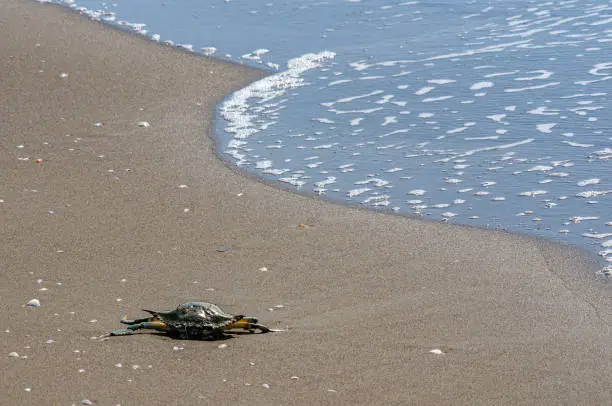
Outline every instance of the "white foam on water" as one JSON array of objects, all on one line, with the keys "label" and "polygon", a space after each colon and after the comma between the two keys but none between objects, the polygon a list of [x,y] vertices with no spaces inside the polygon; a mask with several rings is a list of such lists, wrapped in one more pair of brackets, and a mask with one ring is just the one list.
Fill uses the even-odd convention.
[{"label": "white foam on water", "polygon": [[447,95],[447,96],[443,96],[431,98],[426,98],[422,100],[423,103],[436,102],[451,99],[455,96]]},{"label": "white foam on water", "polygon": [[463,139],[467,141],[484,140],[497,140],[501,137],[497,136],[485,136],[481,137],[464,137]]},{"label": "white foam on water", "polygon": [[489,147],[485,147],[469,150],[463,153],[457,155],[453,157],[441,159],[434,162],[447,162],[451,160],[458,158],[456,157],[461,157],[470,156],[480,152],[490,151],[511,148],[533,142],[534,140],[533,138],[530,138],[512,143],[494,146]]},{"label": "white foam on water", "polygon": [[538,165],[531,168],[527,169],[528,172],[545,172],[553,169],[553,166],[539,165]]},{"label": "white foam on water", "polygon": [[577,185],[583,187],[583,186],[599,184],[601,181],[601,180],[597,178],[593,178],[591,179],[587,179],[577,182]]},{"label": "white foam on water", "polygon": [[388,116],[384,118],[384,122],[380,125],[383,126],[388,126],[386,125],[397,123],[398,121],[396,116]]},{"label": "white foam on water", "polygon": [[489,81],[483,81],[481,82],[477,82],[473,84],[470,86],[470,90],[478,90],[486,88],[489,88],[494,86],[494,83]]},{"label": "white foam on water", "polygon": [[540,195],[546,194],[548,192],[544,190],[535,190],[533,191],[528,191],[520,192],[519,195],[520,196],[534,197]]},{"label": "white foam on water", "polygon": [[345,103],[350,102],[361,99],[384,93],[384,91],[382,90],[376,90],[371,92],[354,96],[342,98],[337,100],[332,103]]},{"label": "white foam on water", "polygon": [[518,70],[514,70],[516,71],[504,72],[493,73],[485,75],[483,76],[486,78],[491,78],[496,77],[513,75],[519,72]]},{"label": "white foam on water", "polygon": [[543,124],[536,124],[536,126],[537,130],[543,133],[550,133],[552,132],[552,128],[556,126],[558,124],[556,123],[545,123]]},{"label": "white foam on water", "polygon": [[300,87],[306,84],[302,76],[307,71],[321,67],[326,61],[334,58],[336,53],[326,51],[316,54],[306,54],[290,60],[287,65],[287,70],[264,78],[249,85],[235,92],[220,105],[220,113],[228,123],[224,130],[240,140],[260,131],[258,121],[260,114],[253,113],[250,109],[255,102],[260,105],[284,95],[288,90]]},{"label": "white foam on water", "polygon": [[432,79],[427,81],[427,82],[433,84],[437,84],[442,85],[456,82],[456,80],[450,79]]},{"label": "white foam on water", "polygon": [[515,78],[514,80],[519,81],[525,81],[542,80],[547,79],[554,74],[553,72],[545,70],[537,70],[533,71],[526,72],[528,73],[536,73],[536,75],[534,76],[522,77]]},{"label": "white foam on water", "polygon": [[540,106],[540,107],[528,111],[529,114],[540,115],[558,115],[560,114],[560,110],[555,109],[551,109],[545,106]]},{"label": "white foam on water", "polygon": [[348,83],[352,82],[352,80],[348,79],[340,79],[342,80],[338,80],[328,83],[328,87],[336,86],[336,85]]},{"label": "white foam on water", "polygon": [[338,115],[347,114],[369,114],[385,109],[382,107],[378,107],[369,109],[353,110],[345,110],[329,109],[328,111],[332,112]]},{"label": "white foam on water", "polygon": [[587,191],[581,192],[576,194],[576,197],[587,198],[596,197],[605,195],[610,194],[612,193],[612,190],[608,190],[600,191],[590,190],[592,191]]},{"label": "white foam on water", "polygon": [[[607,76],[612,75],[612,62],[602,62],[604,63],[599,63],[595,64],[593,68],[588,71],[590,75],[603,76]],[[599,71],[607,71],[605,70],[610,70],[610,72],[606,72],[602,73]]]},{"label": "white foam on water", "polygon": [[360,202],[363,204],[375,206],[386,206],[390,204],[389,200],[387,200],[391,197],[388,195],[381,195],[377,196],[372,196],[365,199]]},{"label": "white foam on water", "polygon": [[414,93],[416,94],[414,95],[423,95],[428,93],[435,89],[435,87],[431,86],[425,86],[427,87],[423,87]]},{"label": "white foam on water", "polygon": [[503,119],[508,115],[504,114],[496,114],[487,116],[486,117],[496,122],[501,123],[508,123],[503,121]]},{"label": "white foam on water", "polygon": [[553,86],[557,86],[562,83],[560,82],[551,82],[549,83],[540,85],[536,85],[519,88],[510,88],[504,89],[504,92],[509,93],[520,92],[532,90],[541,89]]},{"label": "white foam on water", "polygon": [[270,160],[261,160],[263,161],[258,161],[256,164],[256,168],[259,169],[267,169],[272,167],[273,166],[273,162]]},{"label": "white foam on water", "polygon": [[378,187],[385,186],[391,183],[389,181],[377,178],[372,178],[368,179],[354,182],[355,185],[363,185],[372,183],[373,184]]},{"label": "white foam on water", "polygon": [[446,131],[446,134],[453,134],[457,133],[462,132],[468,129],[470,127],[464,126],[462,127],[460,127]]},{"label": "white foam on water", "polygon": [[355,188],[357,189],[352,189],[347,192],[346,194],[348,198],[351,198],[362,194],[367,192],[371,190],[371,188]]}]

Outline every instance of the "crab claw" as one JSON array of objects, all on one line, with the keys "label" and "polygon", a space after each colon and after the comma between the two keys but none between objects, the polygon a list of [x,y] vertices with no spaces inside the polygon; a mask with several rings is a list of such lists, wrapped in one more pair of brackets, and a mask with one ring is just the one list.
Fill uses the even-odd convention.
[{"label": "crab claw", "polygon": [[259,324],[257,318],[247,317],[243,317],[227,326],[226,330],[235,329],[243,329],[253,333],[257,330],[261,333],[266,333],[274,331],[263,325]]}]

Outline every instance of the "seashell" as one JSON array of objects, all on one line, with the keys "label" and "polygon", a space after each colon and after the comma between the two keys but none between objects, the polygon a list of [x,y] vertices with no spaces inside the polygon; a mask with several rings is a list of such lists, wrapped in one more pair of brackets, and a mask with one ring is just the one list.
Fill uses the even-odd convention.
[{"label": "seashell", "polygon": [[29,307],[40,307],[40,301],[37,299],[31,299],[26,305]]},{"label": "seashell", "polygon": [[7,355],[10,357],[18,358],[19,356],[19,354],[18,353],[13,351],[14,352],[11,352]]},{"label": "seashell", "polygon": [[218,345],[218,348],[223,349],[223,348],[227,348],[229,346],[226,344],[222,344]]},{"label": "seashell", "polygon": [[139,127],[146,128],[150,127],[150,123],[145,121],[141,121],[137,123],[138,128]]},{"label": "seashell", "polygon": [[438,355],[442,355],[445,354],[442,350],[438,349],[433,349],[429,351],[430,353]]}]

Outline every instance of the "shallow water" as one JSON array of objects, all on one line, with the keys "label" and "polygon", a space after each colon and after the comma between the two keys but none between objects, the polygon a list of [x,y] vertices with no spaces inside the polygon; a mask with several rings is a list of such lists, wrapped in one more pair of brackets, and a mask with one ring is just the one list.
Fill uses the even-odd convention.
[{"label": "shallow water", "polygon": [[612,1],[460,1],[430,2],[375,0],[371,1],[272,1],[264,4],[240,0],[207,2],[140,0],[105,2],[86,0],[68,4],[102,20],[193,51],[269,69],[272,75],[228,97],[219,109],[218,132],[220,149],[226,158],[250,172],[323,197],[448,221],[505,229],[540,236],[582,247],[612,264],[612,116],[610,112],[612,85]]}]

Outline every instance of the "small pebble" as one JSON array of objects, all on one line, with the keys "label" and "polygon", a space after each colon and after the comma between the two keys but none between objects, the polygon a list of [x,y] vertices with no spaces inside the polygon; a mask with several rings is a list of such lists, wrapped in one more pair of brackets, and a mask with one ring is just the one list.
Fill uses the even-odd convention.
[{"label": "small pebble", "polygon": [[263,272],[267,272],[268,270],[268,268],[266,267],[263,267],[259,268],[259,271]]},{"label": "small pebble", "polygon": [[261,387],[265,387],[263,388],[269,389],[270,387],[270,385],[266,383],[265,383],[261,385],[263,386]]},{"label": "small pebble", "polygon": [[174,346],[173,349],[175,351],[184,350],[184,347],[180,346]]},{"label": "small pebble", "polygon": [[69,76],[68,75],[67,73],[61,73],[60,76],[61,78],[65,78]]},{"label": "small pebble", "polygon": [[93,405],[93,402],[88,399],[84,399],[80,401],[81,404],[86,405]]},{"label": "small pebble", "polygon": [[181,188],[188,188],[188,186],[184,184],[182,184],[177,187]]},{"label": "small pebble", "polygon": [[223,348],[227,348],[229,346],[226,344],[222,344],[218,345],[218,348],[223,349]]},{"label": "small pebble", "polygon": [[429,351],[430,353],[438,355],[442,355],[445,353],[442,350],[438,349],[433,349]]},{"label": "small pebble", "polygon": [[27,392],[31,392],[32,389],[30,388],[25,388],[24,390]]},{"label": "small pebble", "polygon": [[37,299],[31,299],[27,304],[28,307],[40,307],[41,305],[39,300]]},{"label": "small pebble", "polygon": [[82,368],[77,370],[79,371],[77,372],[81,373],[84,373],[86,370]]},{"label": "small pebble", "polygon": [[122,367],[122,364],[120,363],[118,363],[114,365],[115,367],[120,368]]}]

